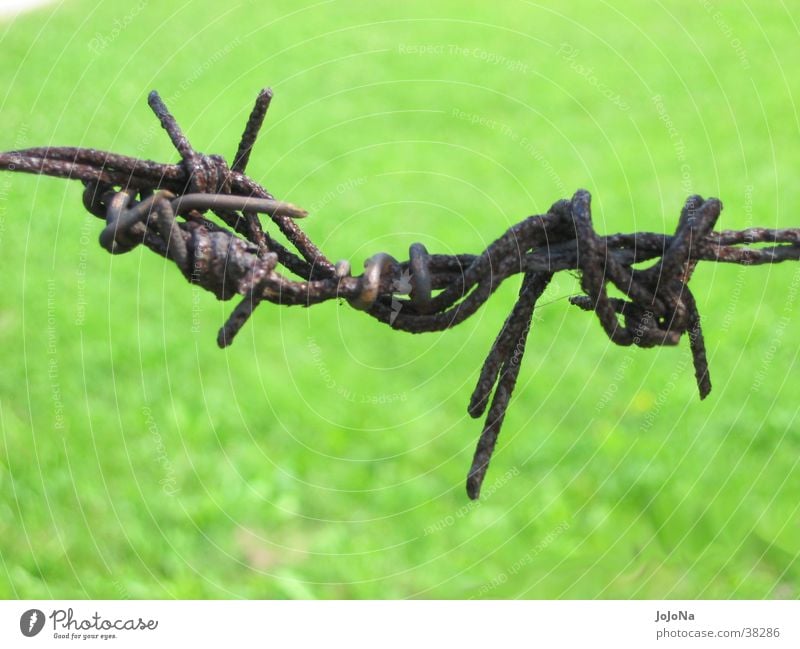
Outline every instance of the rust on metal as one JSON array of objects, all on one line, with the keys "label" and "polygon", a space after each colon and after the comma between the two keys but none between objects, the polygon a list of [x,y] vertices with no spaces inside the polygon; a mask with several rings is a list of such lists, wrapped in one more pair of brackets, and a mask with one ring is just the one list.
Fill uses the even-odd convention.
[{"label": "rust on metal", "polygon": [[[688,284],[698,261],[753,265],[800,259],[800,229],[749,228],[741,231],[714,231],[723,204],[717,199],[690,195],[681,211],[674,235],[641,232],[600,236],[592,226],[590,193],[583,189],[553,204],[544,214],[527,217],[510,228],[478,255],[429,254],[422,244],[412,244],[408,261],[400,262],[382,251],[367,259],[363,274],[353,277],[348,260],[331,263],[296,223],[307,213],[299,207],[279,201],[244,173],[272,97],[271,90],[262,90],[258,96],[230,168],[222,156],[203,154],[194,149],[157,93],[151,93],[148,102],[180,155],[179,164],[164,164],[91,149],[68,147],[35,148],[0,153],[0,169],[78,180],[84,184],[83,207],[106,222],[99,237],[102,247],[112,254],[123,254],[141,245],[174,262],[186,279],[224,300],[242,297],[216,338],[220,347],[229,345],[260,302],[307,306],[339,298],[394,329],[415,333],[452,329],[476,312],[504,280],[521,273],[523,277],[518,299],[489,351],[468,406],[471,417],[486,416],[467,480],[467,494],[477,499],[518,377],[535,306],[556,271],[579,271],[583,294],[569,298],[572,304],[596,314],[606,335],[617,345],[645,347],[676,345],[687,334],[701,400],[709,394],[711,386],[699,311]],[[265,214],[287,239],[293,250],[274,240],[264,229],[258,213]],[[608,297],[609,283],[628,299]],[[648,261],[653,263],[644,270],[633,266]],[[411,293],[408,299],[398,299],[398,293]]]}]

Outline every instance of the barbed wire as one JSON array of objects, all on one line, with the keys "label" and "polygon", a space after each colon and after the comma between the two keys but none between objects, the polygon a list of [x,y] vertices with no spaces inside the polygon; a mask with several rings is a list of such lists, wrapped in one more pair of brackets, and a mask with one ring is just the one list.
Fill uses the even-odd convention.
[{"label": "barbed wire", "polygon": [[[595,313],[608,337],[617,345],[647,347],[677,344],[687,334],[701,400],[709,394],[711,386],[699,312],[688,283],[698,261],[754,265],[800,259],[800,229],[749,228],[741,231],[713,231],[723,206],[718,199],[690,195],[682,209],[674,235],[645,232],[599,236],[592,226],[590,192],[579,189],[571,199],[557,201],[544,214],[531,216],[514,225],[478,255],[429,254],[421,243],[411,244],[406,262],[381,251],[365,261],[363,274],[353,276],[348,261],[330,262],[297,224],[307,214],[301,208],[275,199],[267,190],[244,173],[273,95],[269,89],[259,92],[231,165],[218,155],[206,155],[194,149],[156,92],[147,100],[181,157],[178,164],[166,164],[86,148],[64,147],[33,148],[0,153],[0,169],[83,181],[83,207],[106,222],[98,240],[110,254],[123,254],[141,245],[174,262],[187,280],[213,293],[220,301],[243,296],[216,337],[220,348],[229,345],[260,302],[308,306],[339,298],[392,328],[416,334],[453,328],[476,312],[506,278],[523,274],[519,296],[487,355],[467,409],[472,418],[486,416],[467,478],[467,494],[477,499],[517,380],[536,303],[557,271],[579,271],[582,295],[570,297],[571,304]],[[264,230],[259,214],[267,215],[295,250],[285,247]],[[608,297],[607,284],[615,286],[627,299]],[[632,266],[646,261],[654,262],[644,270]],[[207,217],[210,211],[222,224]]]}]

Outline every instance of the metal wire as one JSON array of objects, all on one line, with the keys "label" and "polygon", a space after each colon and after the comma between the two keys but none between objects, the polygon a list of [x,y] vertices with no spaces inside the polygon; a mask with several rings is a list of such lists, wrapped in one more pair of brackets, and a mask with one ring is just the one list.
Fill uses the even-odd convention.
[{"label": "metal wire", "polygon": [[[155,91],[147,100],[182,158],[178,164],[164,164],[91,149],[66,147],[36,148],[0,153],[0,169],[81,180],[84,184],[83,203],[88,211],[106,221],[99,243],[112,254],[126,253],[141,244],[175,263],[186,279],[225,301],[237,295],[244,296],[218,334],[218,345],[229,346],[259,302],[307,306],[339,298],[394,329],[417,333],[453,328],[476,312],[504,280],[523,273],[520,295],[484,362],[467,411],[476,419],[488,411],[467,480],[467,494],[477,499],[517,380],[535,306],[555,272],[578,270],[583,294],[569,299],[572,304],[595,313],[608,337],[617,345],[647,347],[678,344],[684,334],[688,335],[700,398],[708,396],[711,386],[699,313],[688,283],[698,261],[754,265],[800,259],[800,229],[751,228],[740,231],[713,231],[723,206],[717,198],[688,197],[673,235],[640,233],[599,236],[592,226],[590,193],[579,189],[571,199],[555,202],[546,213],[529,217],[510,228],[478,255],[431,255],[420,243],[411,244],[408,261],[400,262],[382,251],[367,259],[363,275],[352,276],[349,261],[330,262],[294,221],[307,215],[300,207],[278,201],[244,172],[272,97],[270,89],[259,94],[230,167],[222,156],[200,154],[191,145]],[[294,248],[294,252],[277,242],[263,228],[257,213],[266,213]],[[606,290],[609,282],[628,298],[610,298]],[[649,268],[637,269],[632,265],[653,260]],[[397,293],[410,292],[410,299],[398,300]],[[405,277],[411,289],[400,292]],[[206,217],[210,211],[223,225]]]}]

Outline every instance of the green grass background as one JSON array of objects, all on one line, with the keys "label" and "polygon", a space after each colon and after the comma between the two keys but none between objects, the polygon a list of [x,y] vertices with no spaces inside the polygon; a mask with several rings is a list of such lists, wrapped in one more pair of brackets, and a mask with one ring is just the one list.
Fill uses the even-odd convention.
[{"label": "green grass background", "polygon": [[[214,334],[232,307],[187,285],[173,267],[144,250],[112,258],[95,243],[101,224],[82,210],[78,183],[7,174],[0,177],[0,349],[0,595],[7,598],[795,598],[800,592],[798,373],[800,269],[796,265],[750,268],[701,265],[692,283],[704,319],[714,390],[704,403],[697,398],[687,345],[656,350],[617,349],[592,318],[561,299],[577,290],[574,276],[560,274],[538,310],[520,380],[479,504],[469,504],[462,484],[481,425],[464,412],[480,364],[514,299],[516,282],[510,280],[476,316],[455,331],[417,336],[392,331],[344,305],[331,302],[313,309],[261,307],[230,350],[217,350]],[[438,252],[477,252],[511,224],[584,186],[591,191],[598,231],[673,230],[682,201],[690,191],[723,198],[722,228],[800,225],[797,12],[780,2],[363,2],[123,3],[73,0],[0,23],[0,150],[46,144],[88,146],[171,162],[177,157],[146,105],[147,91],[158,88],[197,149],[231,157],[258,88],[271,85],[276,95],[249,172],[278,196],[313,209],[303,227],[331,258],[360,262],[378,250],[404,257],[415,240]]]}]

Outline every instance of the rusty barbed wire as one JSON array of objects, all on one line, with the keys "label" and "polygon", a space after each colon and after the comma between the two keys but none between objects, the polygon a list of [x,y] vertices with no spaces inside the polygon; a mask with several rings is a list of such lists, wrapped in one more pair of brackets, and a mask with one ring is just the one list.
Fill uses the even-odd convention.
[{"label": "rusty barbed wire", "polygon": [[[421,243],[411,244],[408,261],[401,262],[384,252],[366,259],[362,275],[352,276],[349,261],[330,262],[296,223],[307,214],[301,208],[278,200],[244,173],[273,94],[267,89],[259,93],[230,168],[223,157],[195,151],[156,91],[147,100],[181,157],[178,164],[165,164],[92,149],[68,147],[33,148],[0,153],[0,169],[83,181],[83,207],[106,222],[98,240],[110,254],[121,254],[141,245],[174,262],[187,280],[213,293],[220,301],[243,296],[217,335],[220,348],[229,345],[260,302],[307,306],[339,298],[390,327],[416,334],[453,328],[475,313],[505,279],[523,273],[520,295],[485,359],[467,410],[476,419],[488,411],[467,478],[467,494],[477,499],[516,383],[536,303],[557,271],[578,270],[583,294],[569,298],[572,304],[595,313],[608,337],[617,345],[647,347],[676,344],[687,334],[701,400],[709,394],[711,386],[699,312],[688,283],[698,261],[754,265],[800,259],[800,229],[749,228],[741,231],[713,231],[723,206],[717,198],[688,197],[673,235],[640,233],[599,236],[592,226],[590,192],[579,189],[571,199],[555,202],[545,214],[529,216],[506,231],[479,255],[430,255]],[[264,231],[259,214],[267,214],[295,250],[288,249]],[[609,282],[629,299],[608,297]],[[646,269],[633,268],[634,263],[655,262]],[[207,218],[210,211],[223,225]],[[300,278],[291,280],[279,268]]]}]

